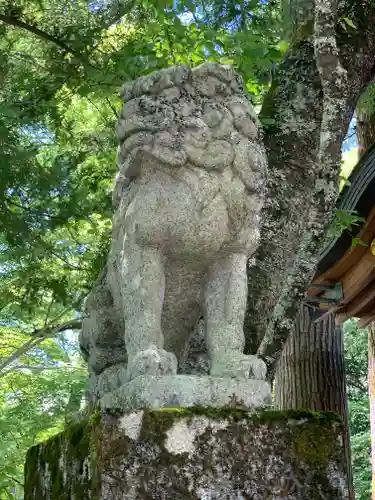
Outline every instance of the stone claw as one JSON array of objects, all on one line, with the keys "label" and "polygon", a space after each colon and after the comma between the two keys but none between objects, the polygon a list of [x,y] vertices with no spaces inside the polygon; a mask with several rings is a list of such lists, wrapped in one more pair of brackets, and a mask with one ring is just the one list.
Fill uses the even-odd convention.
[{"label": "stone claw", "polygon": [[250,372],[249,376],[251,379],[262,380],[266,380],[267,372],[267,367],[265,362],[260,358],[254,355],[249,355],[247,356],[250,362]]},{"label": "stone claw", "polygon": [[235,352],[237,353],[228,353],[222,354],[217,360],[212,362],[211,366],[210,375],[216,377],[243,379],[249,379],[265,380],[266,378],[267,370],[266,365],[263,360],[254,355],[247,355]]},{"label": "stone claw", "polygon": [[152,348],[139,352],[138,354],[128,361],[128,371],[127,380],[128,382],[141,375],[159,376],[174,375],[177,373],[177,359],[174,354],[162,349],[150,349]]}]

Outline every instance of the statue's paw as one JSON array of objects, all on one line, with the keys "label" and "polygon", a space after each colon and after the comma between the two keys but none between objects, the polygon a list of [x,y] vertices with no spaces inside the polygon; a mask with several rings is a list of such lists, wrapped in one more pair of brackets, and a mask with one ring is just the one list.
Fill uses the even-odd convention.
[{"label": "statue's paw", "polygon": [[106,394],[115,390],[123,385],[127,382],[127,367],[126,363],[120,363],[109,367],[99,374],[92,373],[89,379],[89,384],[88,388],[91,400],[95,401],[101,398]]},{"label": "statue's paw", "polygon": [[266,365],[263,360],[253,355],[246,355],[242,353],[233,352],[231,353],[225,353],[212,362],[210,373],[210,376],[227,378],[246,379],[252,379],[265,380],[266,378],[267,370]]},{"label": "statue's paw", "polygon": [[250,367],[249,378],[254,379],[261,380],[265,380],[267,375],[267,367],[265,362],[260,358],[254,355],[249,355],[247,356],[249,359],[250,363]]},{"label": "statue's paw", "polygon": [[128,381],[132,380],[137,377],[142,375],[159,376],[173,375],[177,373],[177,359],[174,354],[162,349],[148,349],[138,353],[135,357],[128,361]]}]

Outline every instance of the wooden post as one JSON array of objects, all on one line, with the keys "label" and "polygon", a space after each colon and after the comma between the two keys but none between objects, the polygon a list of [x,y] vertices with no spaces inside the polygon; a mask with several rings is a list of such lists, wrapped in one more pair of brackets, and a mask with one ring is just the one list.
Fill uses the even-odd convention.
[{"label": "wooden post", "polygon": [[336,326],[334,314],[330,314],[314,323],[319,317],[319,313],[303,305],[297,318],[295,331],[289,335],[276,369],[275,384],[275,401],[277,408],[281,410],[294,409],[307,409],[315,411],[331,411],[340,414],[343,420],[344,428],[343,440],[345,445],[347,474],[350,498],[354,500],[354,491],[352,478],[347,394],[344,359],[343,330],[341,326]]}]

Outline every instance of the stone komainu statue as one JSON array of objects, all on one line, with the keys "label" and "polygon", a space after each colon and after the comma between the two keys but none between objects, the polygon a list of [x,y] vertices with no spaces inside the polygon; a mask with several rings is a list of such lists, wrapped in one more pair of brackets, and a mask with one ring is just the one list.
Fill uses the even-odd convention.
[{"label": "stone komainu statue", "polygon": [[113,197],[115,210],[112,243],[107,265],[86,302],[86,314],[80,338],[82,352],[90,367],[97,397],[140,375],[160,375],[175,374],[186,345],[199,320],[203,314],[205,336],[210,362],[210,376],[265,379],[265,364],[255,357],[243,354],[244,344],[243,324],[247,294],[246,263],[258,245],[260,212],[265,181],[266,157],[262,143],[260,125],[252,105],[244,95],[241,80],[230,67],[212,63],[207,63],[193,70],[185,66],[173,67],[150,74],[126,85],[122,91],[125,104],[118,122],[117,132],[120,144],[118,156],[119,171],[116,178]]}]

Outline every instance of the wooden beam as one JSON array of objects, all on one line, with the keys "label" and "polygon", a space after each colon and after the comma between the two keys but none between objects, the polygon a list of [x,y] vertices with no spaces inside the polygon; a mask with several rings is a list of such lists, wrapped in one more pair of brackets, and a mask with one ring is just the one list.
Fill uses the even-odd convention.
[{"label": "wooden beam", "polygon": [[372,302],[374,303],[373,308],[375,310],[375,282],[373,282],[368,286],[349,303],[342,312],[340,311],[336,316],[337,324],[341,324],[349,318],[354,317],[364,317],[366,308],[370,307]]},{"label": "wooden beam", "polygon": [[[330,286],[328,285],[333,285],[338,281],[329,280],[324,278],[324,277],[327,273],[326,273],[314,281],[313,280],[313,284],[320,284]],[[323,292],[321,289],[317,288],[309,287],[307,292],[307,296],[312,297],[317,296]]]},{"label": "wooden beam", "polygon": [[337,306],[333,306],[326,311],[320,316],[315,320],[314,319],[314,323],[318,323],[320,321],[324,319],[331,314],[334,313],[340,309],[341,309],[341,307],[336,305]]},{"label": "wooden beam", "polygon": [[340,305],[346,305],[350,303],[369,283],[375,279],[375,257],[368,248],[367,251],[363,256],[341,279],[343,290],[343,299],[340,303]]},{"label": "wooden beam", "polygon": [[369,324],[375,320],[375,310],[372,311],[372,312],[361,318],[357,324],[358,327],[360,328],[364,328],[368,326]]},{"label": "wooden beam", "polygon": [[[325,318],[331,314],[335,314],[335,321],[338,316],[340,316],[336,313],[344,311],[346,307],[345,305],[338,304],[331,307],[329,307],[327,311],[326,311],[313,322],[316,323]],[[337,322],[336,322],[337,325],[342,324]],[[345,320],[347,319],[346,317]]]},{"label": "wooden beam", "polygon": [[[332,284],[338,281],[341,281],[342,276],[348,273],[351,268],[365,255],[369,248],[359,244],[353,249],[349,249],[340,260],[332,267],[312,282],[318,284]],[[358,236],[362,241],[368,245],[370,245],[371,241],[374,237],[375,233],[375,206],[374,206],[361,230],[358,234]],[[319,290],[311,288],[308,291],[308,296],[315,296],[320,294]]]}]

